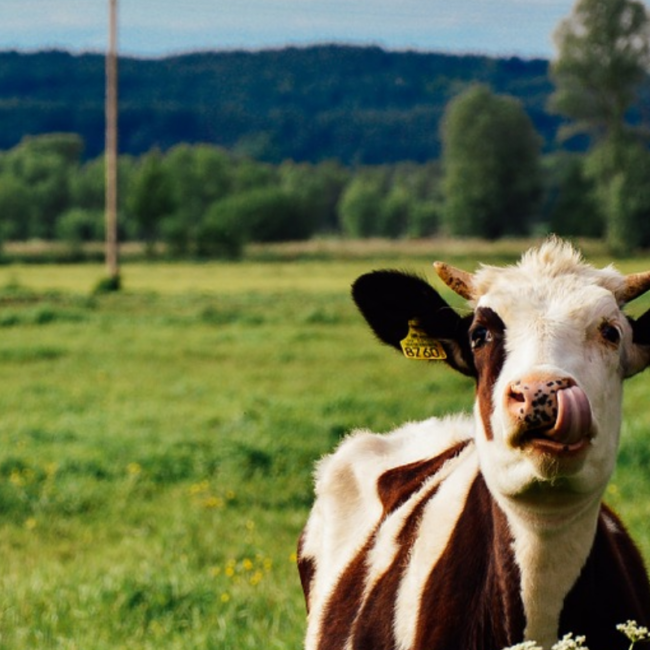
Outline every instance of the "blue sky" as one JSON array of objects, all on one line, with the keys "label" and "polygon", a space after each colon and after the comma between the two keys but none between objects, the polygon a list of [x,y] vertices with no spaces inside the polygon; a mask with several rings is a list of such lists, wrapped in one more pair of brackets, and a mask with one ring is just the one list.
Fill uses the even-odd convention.
[{"label": "blue sky", "polygon": [[[553,56],[552,33],[559,20],[571,12],[574,0],[119,0],[120,51],[126,54],[152,56],[206,49],[279,47],[284,45],[335,42],[378,45],[392,49],[414,49],[457,53],[462,52],[549,58]],[[78,51],[102,51],[106,43],[108,0],[0,0],[0,49],[32,50],[54,47]]]}]

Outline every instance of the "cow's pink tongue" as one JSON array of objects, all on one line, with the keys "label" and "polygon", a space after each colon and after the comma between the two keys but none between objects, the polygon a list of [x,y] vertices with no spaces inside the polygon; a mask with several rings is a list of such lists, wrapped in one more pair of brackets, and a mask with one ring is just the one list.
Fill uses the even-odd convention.
[{"label": "cow's pink tongue", "polygon": [[552,439],[563,444],[574,444],[588,436],[591,429],[591,410],[588,398],[582,389],[575,385],[557,392],[558,413],[556,422],[551,434]]}]

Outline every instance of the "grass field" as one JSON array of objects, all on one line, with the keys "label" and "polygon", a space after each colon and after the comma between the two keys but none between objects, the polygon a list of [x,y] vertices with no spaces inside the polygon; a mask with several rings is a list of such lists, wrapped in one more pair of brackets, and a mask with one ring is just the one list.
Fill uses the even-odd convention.
[{"label": "grass field", "polygon": [[[0,552],[0,648],[244,650],[300,648],[306,617],[295,565],[295,543],[311,502],[312,462],[332,448],[347,430],[360,425],[384,431],[403,421],[471,407],[472,383],[441,366],[409,363],[375,343],[350,303],[349,285],[359,273],[378,267],[400,267],[428,273],[436,256],[472,269],[478,253],[445,245],[445,250],[379,246],[360,250],[274,248],[257,252],[254,260],[233,264],[126,264],[123,270],[125,292],[93,297],[90,291],[104,271],[99,265],[0,267]],[[623,443],[618,469],[607,498],[619,511],[650,560],[650,410],[646,407],[650,376],[643,375],[628,382]],[[515,242],[499,250],[481,249],[480,258],[490,262],[513,259],[520,247]],[[639,258],[619,263],[624,270],[642,270],[647,262]],[[596,250],[596,262],[608,261]]]}]

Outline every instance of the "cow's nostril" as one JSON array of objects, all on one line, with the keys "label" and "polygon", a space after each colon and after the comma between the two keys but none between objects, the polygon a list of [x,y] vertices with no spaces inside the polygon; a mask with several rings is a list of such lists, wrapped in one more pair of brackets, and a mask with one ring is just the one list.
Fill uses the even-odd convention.
[{"label": "cow's nostril", "polygon": [[512,401],[521,403],[525,402],[526,398],[524,393],[511,387],[509,391],[508,398]]}]

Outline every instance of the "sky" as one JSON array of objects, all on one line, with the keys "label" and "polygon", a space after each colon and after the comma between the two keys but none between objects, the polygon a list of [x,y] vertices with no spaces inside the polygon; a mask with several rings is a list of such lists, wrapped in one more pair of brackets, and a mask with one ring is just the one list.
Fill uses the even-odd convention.
[{"label": "sky", "polygon": [[[149,57],[156,57],[199,50],[252,49],[321,43],[371,44],[394,50],[412,49],[425,51],[550,58],[554,56],[552,33],[560,20],[571,13],[574,0],[119,0],[119,49],[121,54]],[[32,50],[57,48],[78,52],[104,50],[107,42],[108,0],[0,0],[0,49]]]}]

